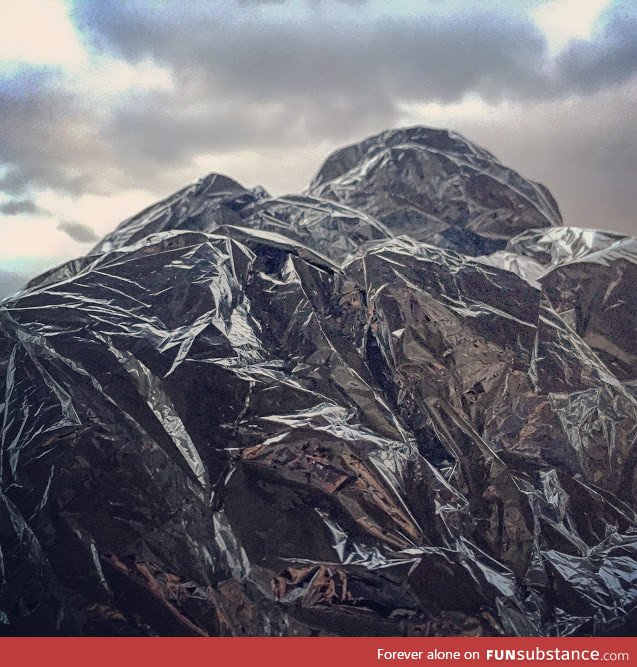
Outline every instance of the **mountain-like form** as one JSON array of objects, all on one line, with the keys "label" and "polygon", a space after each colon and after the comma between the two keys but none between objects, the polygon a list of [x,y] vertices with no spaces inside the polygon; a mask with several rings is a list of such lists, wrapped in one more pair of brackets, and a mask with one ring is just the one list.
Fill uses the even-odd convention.
[{"label": "mountain-like form", "polygon": [[389,131],[332,154],[304,194],[272,198],[261,188],[247,189],[226,176],[212,174],[118,225],[91,253],[46,273],[0,306],[0,631],[6,634],[315,635],[521,635],[628,634],[637,630],[637,455],[635,241],[616,234],[565,227],[549,191],[503,166],[491,154],[453,133],[418,127]]},{"label": "mountain-like form", "polygon": [[310,194],[348,205],[372,215],[391,229],[394,235],[407,234],[415,239],[470,255],[477,255],[503,249],[510,238],[526,230],[562,225],[562,219],[556,202],[544,186],[529,181],[497,161],[493,155],[453,132],[418,127],[388,131],[335,152],[327,159],[308,189]]}]

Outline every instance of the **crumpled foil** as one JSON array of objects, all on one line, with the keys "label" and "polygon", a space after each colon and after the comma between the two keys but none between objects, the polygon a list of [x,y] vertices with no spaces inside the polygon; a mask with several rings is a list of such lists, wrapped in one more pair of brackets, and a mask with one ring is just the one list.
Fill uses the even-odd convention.
[{"label": "crumpled foil", "polygon": [[418,127],[386,132],[330,155],[305,194],[277,198],[214,173],[122,223],[89,254],[46,273],[0,305],[0,632],[7,634],[126,635],[527,635],[628,634],[637,630],[637,559],[636,241],[618,234],[563,227],[558,207],[545,187],[530,182],[457,134]]}]

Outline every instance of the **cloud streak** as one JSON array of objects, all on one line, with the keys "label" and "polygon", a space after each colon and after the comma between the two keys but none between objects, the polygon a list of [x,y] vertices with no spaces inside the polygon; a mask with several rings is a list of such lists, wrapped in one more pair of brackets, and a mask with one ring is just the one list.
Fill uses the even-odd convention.
[{"label": "cloud streak", "polygon": [[57,226],[57,228],[67,234],[72,239],[80,243],[96,243],[100,238],[91,227],[81,222],[67,221],[60,221]]},{"label": "cloud streak", "polygon": [[0,203],[0,215],[10,216],[23,215],[48,215],[48,212],[40,207],[31,199],[15,199]]}]

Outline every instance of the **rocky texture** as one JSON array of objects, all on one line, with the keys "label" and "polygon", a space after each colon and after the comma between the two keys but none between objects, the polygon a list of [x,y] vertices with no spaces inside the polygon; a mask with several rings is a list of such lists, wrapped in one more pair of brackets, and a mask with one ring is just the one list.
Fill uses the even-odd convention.
[{"label": "rocky texture", "polygon": [[637,588],[636,471],[637,405],[631,393],[635,359],[634,240],[564,227],[549,191],[499,164],[492,155],[450,132],[413,128],[387,132],[331,155],[303,195],[273,198],[260,188],[248,190],[225,176],[211,175],[124,222],[91,252],[36,279],[20,294],[0,304],[0,544],[1,548],[0,627],[5,634],[374,635],[628,634],[636,630]]}]

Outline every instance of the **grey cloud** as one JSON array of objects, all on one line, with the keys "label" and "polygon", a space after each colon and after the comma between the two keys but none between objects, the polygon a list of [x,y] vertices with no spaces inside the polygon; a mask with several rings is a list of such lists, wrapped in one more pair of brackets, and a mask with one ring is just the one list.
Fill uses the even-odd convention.
[{"label": "grey cloud", "polygon": [[215,99],[224,98],[254,104],[304,96],[310,104],[321,104],[326,96],[353,98],[385,97],[389,98],[449,101],[457,100],[470,90],[490,95],[547,95],[547,80],[541,69],[546,57],[545,41],[533,24],[512,16],[485,14],[448,19],[424,18],[418,21],[396,20],[371,20],[355,26],[340,22],[331,15],[319,21],[303,24],[293,22],[265,24],[229,15],[220,20],[218,16],[196,13],[190,4],[191,13],[160,15],[156,11],[131,10],[128,5],[118,5],[121,15],[99,2],[76,5],[79,22],[100,45],[133,62],[149,57],[174,70],[182,92]]},{"label": "grey cloud", "polygon": [[28,275],[0,269],[0,299],[1,299],[15,293],[22,288],[30,277]]},{"label": "grey cloud", "polygon": [[78,194],[87,190],[100,191],[100,180],[108,179],[113,168],[108,157],[108,150],[99,139],[100,110],[91,108],[83,102],[80,91],[63,90],[58,83],[54,72],[42,72],[34,79],[26,81],[19,76],[12,79],[0,79],[0,165],[8,169],[0,179],[0,190],[12,194],[23,193],[31,188],[48,187]]},{"label": "grey cloud", "polygon": [[72,239],[81,243],[93,243],[99,240],[99,237],[91,227],[83,223],[70,221],[61,221],[57,226],[58,229],[64,232]]},{"label": "grey cloud", "polygon": [[563,90],[590,93],[625,81],[637,72],[637,12],[621,11],[621,7],[617,7],[611,18],[596,36],[594,41],[577,41],[570,45],[558,58],[556,63],[557,75],[557,87]]},{"label": "grey cloud", "polygon": [[[340,141],[396,122],[399,116],[398,101],[406,99],[456,100],[481,82],[497,95],[502,93],[498,80],[532,80],[538,76],[523,60],[508,57],[520,47],[540,59],[545,48],[541,37],[528,24],[502,25],[483,17],[479,25],[423,22],[414,26],[380,21],[357,30],[322,22],[311,28],[290,24],[239,23],[230,14],[223,20],[197,11],[197,3],[188,3],[184,12],[160,11],[143,2],[119,4],[94,2],[74,5],[97,49],[111,48],[133,61],[150,56],[173,72],[176,88],[172,93],[134,91],[111,108],[94,109],[82,98],[82,91],[63,90],[52,75],[43,72],[26,86],[14,81],[0,88],[0,157],[12,169],[0,184],[9,193],[36,187],[50,187],[74,193],[113,191],[130,183],[155,190],[168,185],[169,173],[190,167],[196,155],[214,152]],[[482,63],[475,53],[485,54]]]},{"label": "grey cloud", "polygon": [[20,195],[29,187],[29,178],[24,175],[19,169],[14,166],[6,168],[6,172],[0,177],[0,192],[4,192],[13,195]]},{"label": "grey cloud", "polygon": [[128,163],[151,169],[153,164],[186,164],[194,154],[210,151],[224,152],[245,148],[256,150],[274,147],[289,147],[322,139],[345,140],[355,134],[395,121],[399,112],[394,105],[383,98],[375,100],[372,96],[363,99],[327,98],[320,103],[310,105],[302,98],[264,105],[259,109],[240,103],[221,103],[205,105],[185,104],[183,108],[175,106],[173,95],[163,93],[150,96],[153,112],[148,114],[147,105],[124,107],[113,114],[103,129],[108,140]]},{"label": "grey cloud", "polygon": [[31,199],[15,199],[0,203],[0,215],[13,216],[27,214],[49,214]]},{"label": "grey cloud", "polygon": [[363,5],[368,4],[370,0],[306,0],[309,2],[316,5],[335,3],[336,4],[355,5]]},{"label": "grey cloud", "polygon": [[[310,27],[294,24],[233,23],[232,16],[223,21],[201,18],[195,27],[188,12],[159,17],[145,11],[145,3],[137,3],[135,12],[119,7],[125,16],[117,16],[100,2],[76,5],[90,34],[133,62],[148,56],[172,70],[178,84],[177,91],[134,95],[107,119],[101,133],[120,163],[153,181],[166,166],[186,167],[194,155],[250,148],[254,151],[347,141],[400,121],[400,102],[458,102],[470,91],[494,101],[503,99],[524,100],[527,104],[592,90],[595,81],[616,84],[637,70],[628,56],[631,42],[630,17],[610,22],[598,41],[575,43],[555,64],[555,72],[547,73],[546,42],[533,24],[516,16],[486,14],[441,20],[371,22],[354,30],[342,24],[319,23]],[[580,64],[586,54],[588,66]]]},{"label": "grey cloud", "polygon": [[[572,44],[557,60],[549,61],[545,40],[534,24],[519,15],[487,12],[415,21],[366,19],[355,24],[338,21],[334,12],[303,23],[262,21],[251,7],[239,8],[236,3],[204,4],[193,0],[176,10],[144,0],[128,3],[80,0],[74,3],[74,18],[96,50],[115,54],[133,63],[149,58],[172,71],[175,90],[150,92],[137,89],[98,109],[83,97],[83,90],[65,90],[51,73],[40,73],[27,83],[12,81],[0,86],[0,161],[11,169],[0,177],[0,190],[15,194],[44,186],[76,194],[114,192],[127,187],[144,188],[160,193],[176,188],[195,175],[195,159],[211,154],[209,167],[215,169],[215,157],[248,150],[262,166],[265,181],[273,173],[282,188],[286,178],[268,159],[283,164],[288,153],[303,174],[318,168],[318,158],[330,149],[401,122],[404,103],[457,102],[470,92],[492,101],[509,100],[523,104],[529,119],[546,103],[561,109],[569,96],[591,97],[601,90],[620,105],[618,113],[605,112],[599,137],[569,133],[567,119],[558,127],[587,153],[591,175],[602,162],[607,172],[595,176],[612,187],[623,178],[619,163],[605,164],[603,138],[620,130],[630,133],[620,119],[621,111],[632,103],[616,91],[637,73],[634,12],[614,10],[604,29],[591,40]],[[553,143],[537,161],[565,166],[559,156],[569,152]],[[535,154],[533,145],[524,147],[524,133],[506,129],[521,155]],[[499,136],[494,127],[493,140],[482,143],[498,152]],[[485,124],[466,134],[479,140]],[[519,158],[502,154],[511,165],[518,166]],[[557,136],[550,124],[544,129],[548,136]],[[624,201],[634,201],[629,192],[622,190]],[[295,174],[289,176],[291,189],[297,186]],[[307,153],[307,164],[301,164],[303,152]]]},{"label": "grey cloud", "polygon": [[260,150],[345,141],[398,122],[402,102],[458,102],[469,92],[492,101],[515,100],[529,103],[581,93],[591,93],[601,85],[619,85],[637,71],[630,54],[637,34],[629,29],[632,18],[615,17],[596,41],[576,43],[550,67],[544,37],[529,20],[513,14],[479,13],[440,19],[366,21],[354,26],[326,17],[310,24],[251,21],[249,17],[203,11],[201,3],[191,2],[180,12],[157,12],[154,3],[111,4],[92,0],[75,4],[75,18],[95,44],[133,62],[149,58],[171,70],[177,83],[174,92],[135,93],[120,102],[99,128],[100,140],[111,150],[110,160],[148,185],[159,182],[167,168],[187,169],[196,155],[245,149]]},{"label": "grey cloud", "polygon": [[149,56],[176,72],[183,88],[205,94],[261,102],[302,94],[319,103],[322,95],[364,96],[371,93],[405,100],[456,101],[469,91],[487,98],[528,99],[559,98],[571,92],[585,92],[625,81],[637,72],[637,42],[636,17],[629,4],[621,5],[607,15],[606,27],[591,40],[576,44],[554,62],[549,60],[544,38],[532,21],[505,10],[464,11],[442,19],[426,12],[420,21],[401,19],[369,20],[355,24],[339,22],[335,15],[321,15],[321,21],[266,23],[241,15],[206,12],[198,2],[189,3],[183,12],[157,12],[154,3],[140,2],[123,5],[86,0],[75,4],[77,22],[102,46],[134,62]]}]

